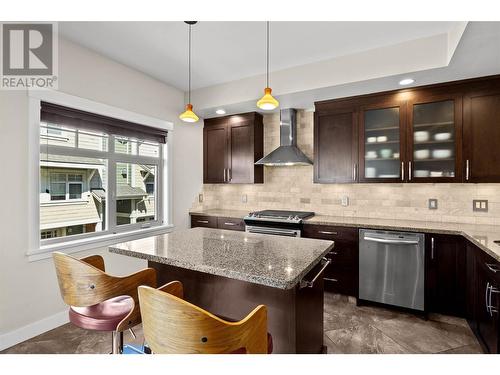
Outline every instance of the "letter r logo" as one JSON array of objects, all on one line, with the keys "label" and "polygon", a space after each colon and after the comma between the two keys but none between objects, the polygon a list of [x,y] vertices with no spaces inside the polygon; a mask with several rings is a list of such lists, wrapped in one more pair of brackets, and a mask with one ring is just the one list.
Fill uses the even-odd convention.
[{"label": "letter r logo", "polygon": [[52,24],[3,24],[2,32],[3,36],[2,40],[3,56],[2,64],[3,68],[3,75],[13,75],[17,76],[36,75],[53,75],[53,35]]}]

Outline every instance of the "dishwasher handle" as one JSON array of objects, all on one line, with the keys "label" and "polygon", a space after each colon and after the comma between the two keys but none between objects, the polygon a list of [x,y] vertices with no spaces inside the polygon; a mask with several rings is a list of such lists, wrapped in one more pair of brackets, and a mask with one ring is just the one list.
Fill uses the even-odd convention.
[{"label": "dishwasher handle", "polygon": [[413,245],[417,245],[419,244],[419,240],[411,240],[397,239],[381,238],[368,236],[364,235],[364,240],[368,241],[381,243],[388,244],[396,244]]}]

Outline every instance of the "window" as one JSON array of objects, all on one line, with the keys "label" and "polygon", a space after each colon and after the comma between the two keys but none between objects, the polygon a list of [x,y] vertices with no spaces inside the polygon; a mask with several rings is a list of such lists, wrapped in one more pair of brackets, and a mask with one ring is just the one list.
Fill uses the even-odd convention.
[{"label": "window", "polygon": [[59,173],[51,172],[50,175],[50,187],[49,192],[51,201],[63,200],[80,199],[82,198],[83,184],[83,174],[73,174]]},{"label": "window", "polygon": [[43,244],[63,242],[68,236],[87,237],[122,231],[139,229],[145,226],[162,224],[159,190],[154,187],[162,181],[164,143],[166,143],[166,132],[160,130],[54,105],[42,102],[40,130],[40,238]]}]

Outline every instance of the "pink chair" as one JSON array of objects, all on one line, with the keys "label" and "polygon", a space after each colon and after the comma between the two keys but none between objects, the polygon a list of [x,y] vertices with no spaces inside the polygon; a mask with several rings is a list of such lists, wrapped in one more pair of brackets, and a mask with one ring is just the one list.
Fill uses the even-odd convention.
[{"label": "pink chair", "polygon": [[138,287],[142,285],[156,287],[156,273],[154,269],[148,268],[127,276],[121,277],[112,276],[105,273],[105,267],[103,257],[95,255],[81,259],[77,259],[61,252],[54,252],[53,256],[61,294],[64,302],[70,306],[69,313],[70,322],[81,328],[89,330],[112,332],[112,354],[118,354],[123,352],[123,331],[141,323],[138,296]]}]

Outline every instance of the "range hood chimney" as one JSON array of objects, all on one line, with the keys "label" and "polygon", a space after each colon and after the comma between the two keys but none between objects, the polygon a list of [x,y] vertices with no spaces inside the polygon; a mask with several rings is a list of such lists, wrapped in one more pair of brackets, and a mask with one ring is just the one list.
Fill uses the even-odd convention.
[{"label": "range hood chimney", "polygon": [[277,166],[308,165],[313,165],[312,161],[297,147],[297,134],[296,109],[282,109],[280,112],[280,146],[266,156],[255,163],[256,165]]}]

